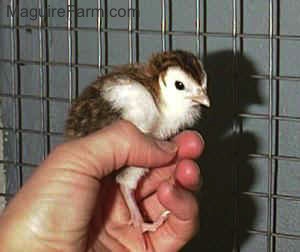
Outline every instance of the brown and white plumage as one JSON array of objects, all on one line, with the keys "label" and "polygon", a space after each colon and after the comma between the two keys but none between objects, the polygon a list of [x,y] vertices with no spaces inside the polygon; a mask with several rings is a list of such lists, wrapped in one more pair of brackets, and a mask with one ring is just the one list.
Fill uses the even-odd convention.
[{"label": "brown and white plumage", "polygon": [[[123,66],[100,78],[85,89],[78,99],[74,101],[66,125],[66,134],[67,138],[81,137],[110,124],[119,119],[125,119],[133,123],[144,133],[160,139],[167,139],[175,134],[180,130],[195,123],[201,113],[201,104],[209,107],[209,100],[207,94],[206,74],[199,60],[191,53],[179,50],[154,54],[147,64],[140,64]],[[133,225],[143,231],[152,231],[159,227],[166,218],[167,213],[163,213],[157,221],[151,224],[144,223],[134,198],[133,193],[140,179],[149,169],[139,167],[127,167],[116,177],[130,211]]]}]

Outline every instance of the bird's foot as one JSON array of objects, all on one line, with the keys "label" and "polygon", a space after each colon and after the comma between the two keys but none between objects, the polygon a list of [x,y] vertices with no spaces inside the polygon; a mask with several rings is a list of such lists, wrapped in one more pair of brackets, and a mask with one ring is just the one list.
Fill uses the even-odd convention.
[{"label": "bird's foot", "polygon": [[157,230],[167,219],[170,212],[171,211],[164,211],[158,218],[158,219],[151,223],[147,223],[145,222],[143,217],[137,204],[134,193],[134,190],[129,187],[125,185],[121,184],[120,187],[121,192],[128,207],[128,208],[130,215],[130,219],[131,219],[130,223],[139,233],[139,238],[143,244],[144,250],[145,251],[147,251],[147,243],[146,238],[143,234],[146,232],[153,232]]},{"label": "bird's foot", "polygon": [[132,216],[129,224],[134,226],[136,228],[140,229],[143,233],[146,232],[154,232],[167,220],[168,216],[170,213],[170,211],[166,210],[158,217],[158,219],[151,223],[145,222],[144,221],[140,214],[138,214],[132,213]]},{"label": "bird's foot", "polygon": [[142,232],[154,232],[167,220],[168,216],[170,213],[171,212],[167,210],[162,213],[157,220],[152,223],[148,223],[144,222],[140,224],[141,226]]},{"label": "bird's foot", "polygon": [[144,222],[144,220],[141,215],[140,212],[134,212],[136,211],[131,212],[131,218],[130,225],[131,225],[138,230],[139,230],[140,234],[140,238],[139,238],[143,244],[143,248],[145,252],[148,251],[146,236],[142,235],[147,232],[154,232],[167,220],[168,216],[170,213],[170,211],[166,210],[158,217],[158,219],[151,223]]},{"label": "bird's foot", "polygon": [[145,222],[143,217],[138,206],[135,198],[134,195],[133,189],[128,188],[127,186],[121,185],[120,184],[120,188],[124,198],[129,210],[130,216],[131,217],[130,224],[141,231],[142,233],[147,232],[153,232],[157,230],[167,219],[169,214],[171,212],[167,210],[162,213],[157,219],[151,223],[149,223]]}]

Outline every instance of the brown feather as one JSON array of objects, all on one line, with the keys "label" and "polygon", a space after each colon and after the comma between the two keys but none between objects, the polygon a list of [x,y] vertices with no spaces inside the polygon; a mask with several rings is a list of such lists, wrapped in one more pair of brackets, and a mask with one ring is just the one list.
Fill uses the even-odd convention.
[{"label": "brown feather", "polygon": [[66,124],[65,129],[65,135],[67,139],[71,139],[84,136],[95,131],[104,127],[121,118],[121,112],[113,108],[110,103],[103,98],[101,94],[101,84],[99,81],[95,81],[91,86],[87,87],[84,91],[72,104]]},{"label": "brown feather", "polygon": [[194,79],[197,83],[201,84],[205,75],[204,69],[201,63],[195,55],[189,52],[181,50],[177,50],[175,51],[171,51],[155,54],[151,58],[148,65],[150,73],[158,79],[158,77],[161,73],[163,77],[168,68],[174,66],[178,66],[182,69]]}]

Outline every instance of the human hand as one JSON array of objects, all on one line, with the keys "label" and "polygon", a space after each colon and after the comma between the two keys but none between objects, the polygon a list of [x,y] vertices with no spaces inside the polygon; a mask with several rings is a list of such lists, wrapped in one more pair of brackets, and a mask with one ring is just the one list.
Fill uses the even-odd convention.
[{"label": "human hand", "polygon": [[197,202],[192,192],[199,188],[200,180],[199,168],[194,161],[203,151],[204,144],[202,138],[194,132],[188,131],[181,133],[172,140],[172,144],[158,141],[144,135],[128,122],[120,121],[87,137],[65,143],[56,148],[40,166],[7,207],[0,219],[0,244],[3,251],[48,251],[142,251],[144,245],[139,242],[139,231],[128,225],[130,217],[126,204],[123,200],[114,178],[115,172],[122,167],[129,165],[153,168],[137,190],[137,197],[145,212],[150,219],[155,219],[163,211],[167,209],[171,211],[166,222],[155,232],[146,234],[150,251],[177,251],[192,238],[197,229],[198,223],[198,207]]}]

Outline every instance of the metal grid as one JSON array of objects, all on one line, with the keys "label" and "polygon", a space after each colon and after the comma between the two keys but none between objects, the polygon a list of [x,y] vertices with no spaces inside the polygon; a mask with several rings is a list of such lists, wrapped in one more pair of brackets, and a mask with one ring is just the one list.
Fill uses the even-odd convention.
[{"label": "metal grid", "polygon": [[[207,9],[209,4],[207,0],[195,0],[195,21],[190,30],[179,30],[173,29],[173,22],[172,9],[177,1],[160,0],[160,29],[148,29],[140,28],[139,17],[129,17],[126,29],[110,27],[108,18],[99,16],[94,27],[87,26],[81,27],[76,16],[68,16],[65,26],[50,25],[47,18],[39,18],[37,23],[31,24],[21,24],[19,16],[11,17],[9,24],[0,25],[0,29],[10,31],[10,58],[0,58],[0,62],[10,64],[11,72],[11,90],[1,91],[0,98],[11,98],[13,102],[11,108],[13,116],[12,127],[4,125],[0,130],[13,134],[14,159],[0,160],[2,164],[13,166],[19,189],[24,181],[24,167],[34,167],[38,164],[25,162],[23,140],[24,134],[37,135],[41,137],[40,146],[44,158],[52,148],[51,137],[61,137],[62,133],[51,129],[50,102],[70,103],[79,93],[79,69],[84,68],[97,69],[99,75],[104,73],[113,66],[109,63],[109,34],[126,34],[128,41],[128,63],[140,62],[140,53],[141,35],[160,35],[162,50],[172,49],[174,36],[195,38],[195,53],[206,62],[209,57],[209,39],[227,38],[231,39],[232,61],[232,80],[231,84],[233,109],[232,124],[232,136],[240,136],[243,132],[243,119],[252,119],[265,121],[267,129],[267,153],[248,153],[248,158],[267,160],[267,192],[241,191],[239,185],[240,170],[239,161],[239,154],[235,152],[232,168],[232,188],[233,208],[232,251],[241,251],[240,236],[242,232],[266,238],[266,246],[265,251],[281,251],[277,247],[277,239],[300,240],[300,235],[284,233],[277,231],[277,200],[300,201],[300,196],[277,193],[278,162],[285,161],[300,162],[300,156],[279,154],[279,122],[286,122],[300,123],[300,117],[280,114],[278,106],[280,96],[279,91],[279,85],[281,81],[300,82],[300,76],[280,74],[280,41],[300,41],[300,35],[292,34],[283,34],[280,30],[280,8],[283,3],[273,0],[265,0],[268,4],[268,32],[262,33],[245,33],[244,28],[244,6],[247,1],[239,0],[231,0],[230,7],[232,11],[231,22],[231,32],[209,31],[209,22]],[[268,113],[253,113],[238,111],[240,78],[240,59],[244,49],[244,42],[248,39],[256,39],[268,41],[268,73],[249,73],[246,77],[255,80],[264,80],[268,82]],[[246,230],[240,230],[240,200],[244,197],[262,198],[267,200],[267,221],[265,230],[250,228]],[[83,63],[79,60],[78,34],[83,31],[95,32],[97,36],[97,64]],[[50,95],[50,68],[54,66],[63,66],[68,68],[68,97],[63,97]],[[68,53],[67,60],[52,60],[50,56],[49,33],[52,31],[61,31],[67,34]],[[21,68],[25,64],[39,67],[39,92],[32,94],[26,94],[22,93]],[[22,103],[26,98],[40,102],[40,113],[41,123],[39,129],[27,129],[23,127],[24,113]],[[36,31],[39,37],[38,58],[26,59],[21,58],[20,32],[25,30],[29,32]],[[98,8],[103,8],[107,11],[109,4],[107,0],[97,0],[95,2]],[[141,0],[128,0],[128,8],[139,8]],[[12,8],[20,4],[20,0],[10,0],[9,3]],[[38,1],[38,7],[48,6],[48,0]],[[68,0],[67,5],[73,4],[78,8],[79,0]],[[0,196],[12,197],[13,193],[3,192]],[[239,143],[236,141],[233,147],[235,151]]]}]

